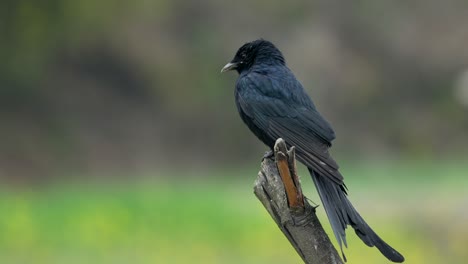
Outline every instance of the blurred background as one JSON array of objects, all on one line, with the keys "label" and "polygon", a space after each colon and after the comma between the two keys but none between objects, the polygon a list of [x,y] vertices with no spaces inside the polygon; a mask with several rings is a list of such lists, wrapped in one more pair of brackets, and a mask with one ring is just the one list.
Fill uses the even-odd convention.
[{"label": "blurred background", "polygon": [[[468,257],[468,164],[468,2],[462,0],[385,2],[365,1],[310,1],[274,2],[261,0],[224,2],[209,0],[194,1],[144,0],[134,1],[2,0],[0,8],[0,263],[301,263],[300,259],[253,195],[252,188],[265,147],[242,124],[234,104],[235,73],[219,74],[221,67],[231,59],[242,44],[261,37],[270,40],[281,49],[290,67],[312,96],[318,108],[334,127],[337,135],[332,152],[341,166],[353,203],[379,234],[405,256],[408,263],[463,263]],[[350,230],[348,257],[349,263],[387,263],[376,249],[368,249]],[[306,194],[316,203],[321,204],[307,173],[302,169],[301,174]],[[323,210],[320,206],[317,212],[327,230],[331,232]]]}]

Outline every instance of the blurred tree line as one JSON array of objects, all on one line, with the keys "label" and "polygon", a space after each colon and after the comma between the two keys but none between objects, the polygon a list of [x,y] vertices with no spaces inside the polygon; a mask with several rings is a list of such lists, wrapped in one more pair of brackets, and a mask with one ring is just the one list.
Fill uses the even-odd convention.
[{"label": "blurred tree line", "polygon": [[0,5],[0,177],[19,179],[43,178],[63,172],[105,174],[142,169],[166,168],[175,163],[186,162],[194,167],[231,165],[258,159],[264,149],[241,123],[234,106],[233,97],[235,75],[220,75],[219,71],[242,43],[261,37],[275,42],[285,55],[289,65],[313,97],[320,110],[334,126],[338,136],[334,152],[363,157],[373,155],[436,158],[466,154],[468,121],[466,109],[467,82],[459,81],[468,71],[468,4],[465,0],[431,1],[376,2],[370,0],[354,1],[295,1],[287,3],[264,1],[223,2],[212,0],[189,1],[175,0],[138,1],[4,0]]}]

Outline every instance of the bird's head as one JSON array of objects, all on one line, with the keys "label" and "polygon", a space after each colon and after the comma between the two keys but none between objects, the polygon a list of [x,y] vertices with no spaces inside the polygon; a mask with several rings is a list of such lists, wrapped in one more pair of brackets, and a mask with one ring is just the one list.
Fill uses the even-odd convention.
[{"label": "bird's head", "polygon": [[262,39],[259,39],[245,44],[239,48],[231,62],[227,64],[222,68],[221,72],[227,72],[225,71],[236,70],[239,74],[243,71],[248,70],[256,63],[274,64],[280,64],[284,65],[285,61],[283,56],[281,52],[270,42]]}]

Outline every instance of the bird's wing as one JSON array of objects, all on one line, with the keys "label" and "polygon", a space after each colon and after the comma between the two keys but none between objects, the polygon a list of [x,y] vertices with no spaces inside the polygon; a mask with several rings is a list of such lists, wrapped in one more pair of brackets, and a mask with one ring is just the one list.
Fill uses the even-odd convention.
[{"label": "bird's wing", "polygon": [[250,118],[254,125],[266,133],[267,136],[274,140],[281,137],[285,140],[287,144],[296,147],[298,159],[308,167],[329,178],[334,182],[340,185],[343,183],[343,176],[339,173],[337,164],[330,155],[328,150],[334,137],[334,133],[327,121],[325,121],[312,105],[303,104],[295,99],[293,95],[284,94],[284,90],[290,87],[274,87],[281,84],[277,84],[264,75],[256,74],[256,76],[251,76],[240,79],[238,83],[242,88],[242,92],[238,93],[237,98],[240,109]]}]

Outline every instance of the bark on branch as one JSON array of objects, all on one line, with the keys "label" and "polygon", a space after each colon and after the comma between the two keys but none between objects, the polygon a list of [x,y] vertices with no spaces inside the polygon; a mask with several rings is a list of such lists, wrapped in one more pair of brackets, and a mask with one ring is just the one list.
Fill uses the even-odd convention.
[{"label": "bark on branch", "polygon": [[273,219],[306,264],[344,264],[321,225],[315,213],[315,208],[309,204],[303,195],[299,179],[297,174],[296,167],[294,147],[291,147],[288,151],[285,141],[281,138],[276,141],[274,149],[274,158],[266,158],[262,161],[261,168],[255,183],[254,192],[257,197],[262,203]]}]

